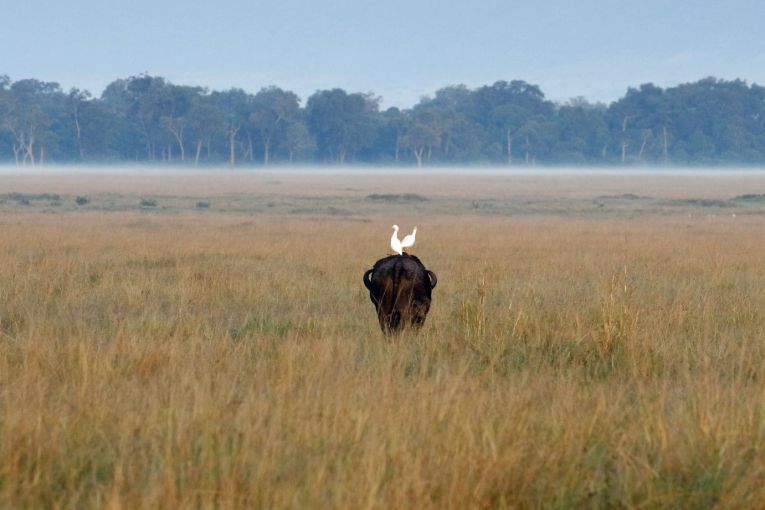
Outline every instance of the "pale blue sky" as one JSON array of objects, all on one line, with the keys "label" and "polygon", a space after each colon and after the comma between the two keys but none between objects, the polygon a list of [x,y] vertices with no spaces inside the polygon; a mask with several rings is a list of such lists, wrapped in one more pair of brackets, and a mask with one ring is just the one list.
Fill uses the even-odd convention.
[{"label": "pale blue sky", "polygon": [[558,101],[581,95],[591,100],[609,101],[622,95],[628,86],[648,82],[666,87],[712,75],[765,84],[765,4],[762,0],[702,1],[643,0],[639,1],[574,0],[504,1],[393,0],[374,2],[343,0],[211,0],[203,2],[176,0],[27,0],[23,2],[1,0],[0,9],[0,73],[15,79],[33,77],[85,88],[98,95],[111,80],[144,72],[163,76],[174,82],[222,89],[237,86],[253,92],[271,83],[297,92],[304,99],[318,89],[336,87],[363,92],[372,91],[384,97],[384,105],[409,106],[444,85],[463,83],[472,87],[504,79],[523,79],[541,86],[548,97]]}]

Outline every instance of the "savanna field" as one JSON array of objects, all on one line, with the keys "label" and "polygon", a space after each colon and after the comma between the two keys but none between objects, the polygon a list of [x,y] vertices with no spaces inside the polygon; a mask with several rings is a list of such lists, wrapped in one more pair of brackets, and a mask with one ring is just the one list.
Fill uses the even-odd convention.
[{"label": "savanna field", "polygon": [[[20,170],[0,176],[0,508],[413,508],[765,508],[765,195],[765,174],[753,172],[653,175],[598,173],[501,174],[267,173],[248,172],[25,174]],[[414,253],[439,276],[431,310],[421,333],[384,338],[360,276],[386,253],[393,222],[407,232],[419,226]]]}]

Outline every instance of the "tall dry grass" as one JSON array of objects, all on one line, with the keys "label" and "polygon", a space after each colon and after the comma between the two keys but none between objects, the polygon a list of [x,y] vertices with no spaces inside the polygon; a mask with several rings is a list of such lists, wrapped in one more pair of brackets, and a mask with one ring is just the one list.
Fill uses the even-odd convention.
[{"label": "tall dry grass", "polygon": [[338,219],[73,214],[61,216],[24,214],[0,217],[0,508],[230,508],[764,508],[765,504],[765,247],[761,218],[664,218],[624,220],[420,218],[417,255],[440,277],[424,332],[388,340],[382,338],[360,278],[364,270],[385,253],[388,222]]}]

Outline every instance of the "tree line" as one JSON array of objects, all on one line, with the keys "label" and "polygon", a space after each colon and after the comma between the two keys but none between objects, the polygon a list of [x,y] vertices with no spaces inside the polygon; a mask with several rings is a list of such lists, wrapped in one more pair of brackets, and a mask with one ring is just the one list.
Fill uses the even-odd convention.
[{"label": "tree line", "polygon": [[761,164],[765,163],[765,88],[739,80],[725,81],[713,77],[664,89],[649,83],[628,89],[624,96],[608,105],[577,98],[561,104],[548,100],[538,86],[520,80],[504,81],[471,89],[463,85],[446,86],[408,109],[380,108],[380,98],[372,93],[350,93],[338,88],[316,91],[303,105],[297,94],[271,85],[253,93],[236,88],[224,91],[174,84],[159,76],[139,75],[111,82],[98,98],[79,88],[64,91],[58,83],[0,76],[0,161],[24,165],[79,162],[161,162],[190,165],[213,164],[247,165],[280,163],[377,164],[424,165],[467,164],[523,165]]}]

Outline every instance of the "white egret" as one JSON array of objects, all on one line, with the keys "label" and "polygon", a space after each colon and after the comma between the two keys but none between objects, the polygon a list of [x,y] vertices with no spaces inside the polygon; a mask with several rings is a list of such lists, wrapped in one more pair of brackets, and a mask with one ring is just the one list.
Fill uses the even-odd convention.
[{"label": "white egret", "polygon": [[398,225],[393,225],[393,233],[391,237],[390,244],[392,250],[399,255],[402,255],[402,246],[401,242],[398,238],[398,232],[399,228]]},{"label": "white egret", "polygon": [[408,248],[412,247],[415,243],[415,239],[417,230],[417,227],[415,226],[411,234],[408,235],[404,237],[401,241],[401,245],[402,249]]}]

